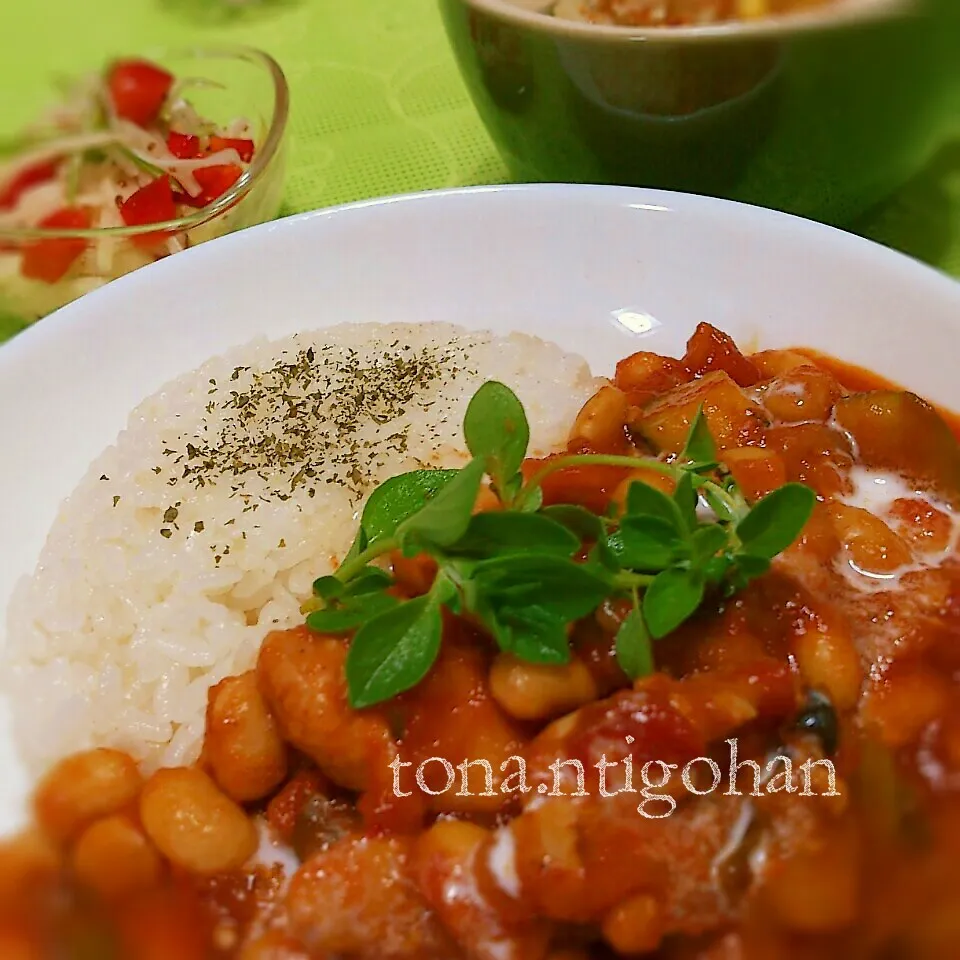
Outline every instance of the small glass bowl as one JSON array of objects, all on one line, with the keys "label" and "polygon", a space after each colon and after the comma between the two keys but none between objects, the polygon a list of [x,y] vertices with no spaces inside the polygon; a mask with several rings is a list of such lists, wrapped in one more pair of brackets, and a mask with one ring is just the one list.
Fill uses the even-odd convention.
[{"label": "small glass bowl", "polygon": [[[0,228],[0,314],[29,324],[86,293],[152,261],[171,255],[163,241],[175,238],[183,249],[276,217],[283,199],[289,91],[284,74],[273,57],[252,48],[231,47],[161,52],[148,57],[178,77],[201,77],[213,83],[190,88],[188,98],[201,116],[223,126],[241,116],[251,123],[257,147],[252,162],[232,187],[211,204],[177,219],[143,226],[82,229]],[[24,277],[19,270],[20,252],[27,244],[60,238],[86,240],[88,245],[83,256],[61,281],[49,283]],[[157,238],[147,253],[131,239],[148,234]]]}]

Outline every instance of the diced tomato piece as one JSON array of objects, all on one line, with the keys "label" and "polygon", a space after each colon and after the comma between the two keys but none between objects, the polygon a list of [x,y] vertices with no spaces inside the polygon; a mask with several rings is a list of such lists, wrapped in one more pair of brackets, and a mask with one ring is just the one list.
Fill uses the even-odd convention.
[{"label": "diced tomato piece", "polygon": [[751,386],[760,379],[760,373],[756,365],[742,354],[733,339],[727,334],[707,323],[701,322],[687,344],[687,350],[682,362],[685,368],[693,375],[701,375],[716,371],[724,371],[741,387]]},{"label": "diced tomato piece", "polygon": [[438,566],[435,560],[427,554],[419,554],[411,558],[407,558],[399,551],[395,551],[390,554],[391,568],[397,585],[409,596],[418,596],[428,593],[436,577]]},{"label": "diced tomato piece", "polygon": [[209,152],[214,153],[226,149],[232,148],[236,150],[241,160],[245,163],[249,163],[253,158],[255,147],[253,139],[237,138],[227,138],[211,135],[209,139]]},{"label": "diced tomato piece", "polygon": [[202,156],[202,152],[200,148],[200,138],[195,135],[186,134],[175,131],[170,131],[167,138],[167,146],[171,153],[179,159],[193,159]]},{"label": "diced tomato piece", "polygon": [[[139,226],[152,223],[158,223],[174,219],[177,216],[170,177],[165,175],[145,185],[121,203],[119,210],[121,216],[127,226]],[[132,238],[133,242],[142,247],[152,247],[162,236],[161,232],[138,235]]]},{"label": "diced tomato piece", "polygon": [[760,499],[787,482],[786,464],[783,459],[776,451],[759,447],[742,447],[725,451],[722,459],[739,487],[750,502]]},{"label": "diced tomato piece", "polygon": [[[609,505],[615,489],[632,472],[626,468],[602,466],[585,466],[562,469],[547,476],[541,484],[545,505],[568,504],[578,505],[598,514],[603,514]],[[541,460],[531,459],[525,460],[522,469],[524,478],[528,480],[543,468],[556,459],[558,454]]]},{"label": "diced tomato piece", "polygon": [[195,178],[202,189],[200,194],[185,201],[196,207],[203,207],[220,197],[238,180],[242,173],[242,169],[236,164],[226,164],[199,168],[193,172]]},{"label": "diced tomato piece", "polygon": [[936,508],[926,500],[918,497],[911,498],[899,498],[892,503],[889,513],[898,534],[920,550],[939,552],[948,549],[953,526],[950,515]]},{"label": "diced tomato piece", "polygon": [[108,75],[108,84],[116,115],[144,127],[156,118],[173,83],[173,75],[160,67],[146,60],[121,60],[112,65]]},{"label": "diced tomato piece", "polygon": [[288,844],[292,842],[297,819],[302,809],[311,798],[329,795],[331,790],[329,782],[319,771],[311,767],[297,772],[287,783],[270,801],[267,807],[267,821],[282,841]]},{"label": "diced tomato piece", "polygon": [[120,215],[128,226],[137,226],[174,219],[176,215],[170,176],[164,175],[152,181],[139,189],[120,205]]},{"label": "diced tomato piece", "polygon": [[[61,279],[87,247],[88,241],[83,238],[57,237],[27,242],[23,247],[21,271],[24,276],[54,284]],[[93,221],[93,213],[89,208],[65,207],[49,215],[38,223],[37,227],[52,229],[90,229]]]},{"label": "diced tomato piece", "polygon": [[47,181],[54,177],[60,159],[39,162],[28,166],[19,171],[16,175],[0,188],[0,210],[14,207],[21,194],[29,188]]},{"label": "diced tomato piece", "polygon": [[679,384],[689,381],[693,377],[678,360],[645,351],[639,351],[619,361],[617,365],[614,383],[621,390],[628,394],[636,405],[641,406],[658,393],[666,391]]}]

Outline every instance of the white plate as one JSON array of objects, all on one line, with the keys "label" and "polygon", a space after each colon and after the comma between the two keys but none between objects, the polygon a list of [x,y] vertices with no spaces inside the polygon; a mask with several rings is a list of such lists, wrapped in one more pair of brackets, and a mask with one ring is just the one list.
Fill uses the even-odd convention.
[{"label": "white plate", "polygon": [[[612,187],[541,186],[465,190],[391,199],[302,215],[234,234],[136,272],[80,300],[0,348],[0,607],[3,612],[15,580],[32,568],[56,509],[96,454],[116,437],[133,405],[167,381],[226,348],[265,333],[276,336],[345,321],[450,321],[476,328],[531,331],[584,354],[600,373],[634,349],[678,352],[698,321],[710,320],[750,347],[808,345],[870,367],[940,402],[960,409],[960,382],[954,362],[960,318],[960,284],[897,254],[841,232],[769,211],[704,198]],[[26,783],[11,746],[6,717],[0,715],[0,834],[21,820]]]}]

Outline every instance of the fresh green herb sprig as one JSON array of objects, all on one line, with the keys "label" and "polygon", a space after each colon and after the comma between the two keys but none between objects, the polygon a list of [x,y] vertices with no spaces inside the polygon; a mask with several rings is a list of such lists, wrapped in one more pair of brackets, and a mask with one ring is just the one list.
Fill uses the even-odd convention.
[{"label": "fresh green herb sprig", "polygon": [[[619,665],[633,678],[649,674],[654,668],[653,643],[679,628],[713,593],[729,596],[768,570],[772,559],[794,542],[812,513],[816,495],[804,485],[789,483],[751,506],[721,465],[702,410],[694,417],[684,451],[674,462],[648,457],[583,454],[555,458],[525,482],[521,469],[529,443],[529,426],[520,400],[503,384],[488,381],[473,396],[464,419],[464,436],[472,458],[461,470],[418,470],[386,480],[368,499],[354,543],[335,575],[317,579],[306,625],[320,633],[354,632],[346,663],[349,699],[356,709],[382,702],[420,683],[441,649],[442,609],[472,618],[486,629],[502,649],[530,662],[560,664],[570,661],[569,630],[574,622],[591,614],[608,599],[629,601],[630,609],[615,639]],[[603,518],[577,505],[543,505],[542,483],[554,472],[580,466],[648,468],[674,480],[673,496],[637,480],[630,485],[622,513]],[[395,550],[409,558],[424,553],[437,563],[437,574],[428,594],[404,601],[391,592],[392,578],[375,561]],[[499,511],[473,513],[485,476],[501,504]]]}]

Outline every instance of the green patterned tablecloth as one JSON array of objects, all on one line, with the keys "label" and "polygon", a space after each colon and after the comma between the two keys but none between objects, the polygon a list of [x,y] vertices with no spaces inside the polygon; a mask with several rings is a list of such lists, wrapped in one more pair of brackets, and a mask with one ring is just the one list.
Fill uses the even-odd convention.
[{"label": "green patterned tablecloth", "polygon": [[[291,157],[284,212],[290,213],[362,198],[408,191],[504,181],[509,176],[472,107],[446,42],[434,0],[258,0],[53,0],[5,0],[0,3],[0,131],[9,131],[30,120],[49,98],[48,75],[83,72],[113,54],[161,46],[228,42],[254,45],[269,51],[281,62],[292,88]],[[947,135],[942,151],[927,170],[884,206],[856,224],[857,231],[960,275],[960,122],[953,140]]]}]

